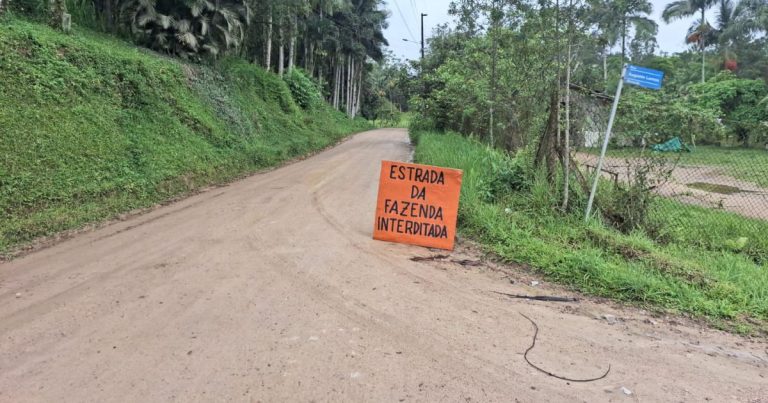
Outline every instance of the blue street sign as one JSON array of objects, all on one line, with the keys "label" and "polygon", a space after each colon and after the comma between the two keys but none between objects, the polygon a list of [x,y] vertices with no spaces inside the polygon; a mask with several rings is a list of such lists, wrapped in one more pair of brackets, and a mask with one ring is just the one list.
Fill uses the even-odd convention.
[{"label": "blue street sign", "polygon": [[664,72],[647,68],[632,65],[628,65],[627,68],[624,81],[628,84],[631,84],[645,88],[656,90],[661,89],[664,76]]}]

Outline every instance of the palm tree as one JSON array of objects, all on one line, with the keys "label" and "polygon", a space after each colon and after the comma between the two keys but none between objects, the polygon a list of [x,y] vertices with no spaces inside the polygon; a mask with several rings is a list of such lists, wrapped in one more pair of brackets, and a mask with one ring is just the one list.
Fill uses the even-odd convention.
[{"label": "palm tree", "polygon": [[615,46],[619,39],[620,35],[620,27],[619,20],[616,16],[616,9],[613,2],[604,0],[590,0],[590,16],[589,21],[597,27],[596,38],[598,43],[601,48],[603,67],[603,77],[605,82],[607,82],[607,59],[609,50]]},{"label": "palm tree", "polygon": [[629,34],[629,27],[633,26],[636,32],[636,36],[656,35],[658,27],[655,21],[647,17],[653,10],[652,4],[647,0],[621,0],[614,2],[619,6],[621,27],[622,55],[622,65],[626,57],[626,40]]},{"label": "palm tree", "polygon": [[599,41],[603,48],[604,77],[607,81],[607,69],[606,62],[608,49],[616,45],[619,40],[621,41],[621,60],[623,65],[626,59],[627,39],[630,33],[630,28],[634,27],[636,37],[655,37],[658,27],[656,23],[648,17],[653,11],[652,4],[647,0],[592,0],[590,4],[592,12],[591,22],[597,26],[599,31]]},{"label": "palm tree", "polygon": [[730,38],[758,33],[768,33],[768,0],[741,0],[734,11],[735,16],[729,23],[728,27],[724,31],[724,37]]},{"label": "palm tree", "polygon": [[[720,45],[723,57],[727,63],[735,58],[731,49],[735,42],[745,38],[744,34],[740,32],[736,32],[733,28],[734,24],[740,20],[743,8],[735,6],[732,0],[720,0],[718,6],[717,25],[715,29],[711,30],[705,39],[711,43],[716,42]],[[727,64],[726,68],[731,68]]]},{"label": "palm tree", "polygon": [[182,2],[167,0],[122,0],[120,6],[121,21],[126,24],[139,42],[151,48],[187,59],[196,59],[205,54],[215,57],[228,50],[240,48],[244,39],[246,26],[250,20],[250,10],[244,0],[222,0],[213,2],[206,0],[190,0]]},{"label": "palm tree", "polygon": [[706,20],[706,11],[716,3],[716,0],[677,0],[667,5],[662,14],[662,18],[666,23],[700,14],[700,19],[698,25],[698,29],[695,30],[693,38],[689,34],[687,38],[694,39],[699,43],[702,59],[702,82],[706,82],[706,75],[705,71],[706,61],[705,57],[706,39],[706,33],[709,29]]}]

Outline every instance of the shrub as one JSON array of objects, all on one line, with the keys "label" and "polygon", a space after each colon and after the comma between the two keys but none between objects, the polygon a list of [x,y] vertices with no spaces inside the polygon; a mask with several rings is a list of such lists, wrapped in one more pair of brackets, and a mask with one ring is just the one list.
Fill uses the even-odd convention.
[{"label": "shrub", "polygon": [[610,193],[601,198],[600,206],[604,216],[614,227],[625,233],[630,233],[635,230],[642,229],[654,232],[659,228],[652,228],[649,218],[650,209],[655,200],[660,197],[653,191],[669,179],[677,162],[659,154],[650,153],[633,160],[628,160],[627,173],[628,183],[617,183]]},{"label": "shrub", "polygon": [[768,112],[761,101],[768,93],[768,86],[761,80],[752,80],[739,78],[729,71],[724,71],[705,83],[697,84],[691,87],[690,99],[692,104],[699,108],[709,110],[713,114],[721,118],[729,133],[737,143],[747,146],[761,143],[768,139],[767,131],[764,122],[768,121]]},{"label": "shrub", "polygon": [[287,85],[294,100],[302,109],[310,109],[316,106],[322,102],[322,97],[319,85],[310,78],[302,71],[295,68],[283,76],[283,79]]},{"label": "shrub", "polygon": [[231,58],[220,63],[221,70],[226,71],[228,77],[232,79],[234,85],[254,88],[258,91],[258,95],[268,101],[276,101],[284,112],[289,113],[295,113],[299,112],[297,105],[292,96],[290,90],[285,81],[280,79],[277,75],[271,73],[262,68],[249,63],[241,59]]},{"label": "shrub", "polygon": [[719,144],[725,137],[726,132],[725,128],[718,119],[718,114],[711,109],[689,103],[685,99],[665,97],[663,93],[653,93],[645,91],[632,91],[625,95],[622,99],[617,120],[617,140],[622,137],[635,146],[640,146],[643,139],[650,144],[659,143],[680,136],[685,142],[694,143]]}]

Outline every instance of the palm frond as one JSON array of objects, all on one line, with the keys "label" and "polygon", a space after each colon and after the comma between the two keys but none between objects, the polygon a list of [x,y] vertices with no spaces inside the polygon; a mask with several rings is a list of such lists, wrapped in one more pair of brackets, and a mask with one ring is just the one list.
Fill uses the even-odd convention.
[{"label": "palm frond", "polygon": [[186,47],[195,51],[198,49],[199,42],[197,37],[191,32],[178,32],[175,37],[178,41]]},{"label": "palm frond", "polygon": [[681,19],[695,15],[699,10],[694,6],[693,1],[685,0],[679,0],[668,4],[664,9],[662,13],[662,19],[665,23],[669,23],[673,21]]}]

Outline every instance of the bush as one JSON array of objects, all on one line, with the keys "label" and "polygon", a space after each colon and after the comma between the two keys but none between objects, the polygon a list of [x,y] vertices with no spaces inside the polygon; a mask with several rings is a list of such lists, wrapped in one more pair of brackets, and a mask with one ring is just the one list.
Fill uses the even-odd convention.
[{"label": "bush", "polygon": [[725,128],[718,119],[718,114],[713,110],[689,103],[684,99],[667,97],[662,93],[643,91],[631,91],[624,96],[620,105],[617,121],[617,142],[623,137],[629,143],[634,146],[640,146],[643,139],[649,144],[664,142],[674,137],[681,137],[685,142],[692,143],[718,144],[725,138],[726,132]]},{"label": "bush", "polygon": [[233,84],[237,86],[254,88],[258,92],[258,96],[266,100],[277,102],[285,113],[298,113],[299,109],[291,94],[291,92],[285,81],[280,79],[277,75],[271,73],[259,67],[237,58],[230,58],[219,63],[221,71],[233,80]]},{"label": "bush", "polygon": [[765,122],[768,121],[768,111],[761,102],[768,92],[768,86],[761,80],[752,80],[739,78],[729,71],[724,71],[705,83],[697,84],[691,87],[690,99],[692,104],[699,108],[704,109],[721,118],[729,134],[734,142],[745,146],[749,146],[765,142],[768,138]]},{"label": "bush", "polygon": [[419,136],[421,132],[428,132],[435,131],[435,125],[434,120],[430,117],[426,117],[422,115],[418,115],[411,119],[408,126],[411,142],[414,146],[418,145],[419,140]]},{"label": "bush", "polygon": [[299,69],[295,68],[283,76],[283,79],[287,85],[294,100],[302,109],[310,109],[318,105],[323,101],[319,85],[310,78],[302,71]]},{"label": "bush", "polygon": [[[532,181],[532,176],[526,160],[525,162],[523,157],[511,158],[506,155],[502,156],[498,153],[496,158],[489,157],[489,161],[492,171],[492,175],[489,181],[484,197],[487,202],[494,202],[503,200],[503,198],[514,192],[524,191],[530,188]],[[488,153],[491,156],[495,155]]]},{"label": "bush", "polygon": [[13,1],[4,0],[6,6],[12,11],[27,16],[41,19],[45,18],[48,11],[48,0],[11,0]]}]

